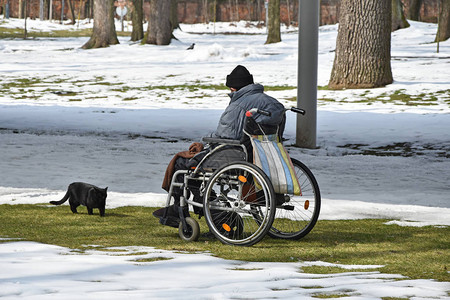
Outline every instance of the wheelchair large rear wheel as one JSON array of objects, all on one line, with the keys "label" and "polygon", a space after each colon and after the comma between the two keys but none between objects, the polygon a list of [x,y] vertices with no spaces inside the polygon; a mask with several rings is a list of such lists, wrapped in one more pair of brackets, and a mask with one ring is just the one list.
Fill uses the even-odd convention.
[{"label": "wheelchair large rear wheel", "polygon": [[[250,246],[260,241],[267,233],[271,227],[275,213],[275,195],[270,180],[262,170],[254,165],[246,162],[236,162],[224,166],[218,169],[213,173],[208,182],[204,193],[203,206],[204,213],[208,227],[217,239],[226,244],[244,246]],[[256,218],[259,222],[254,222]]]},{"label": "wheelchair large rear wheel", "polygon": [[295,159],[291,159],[301,188],[301,195],[294,195],[290,194],[282,195],[277,195],[277,207],[274,221],[272,227],[268,233],[270,237],[297,240],[308,234],[313,228],[318,220],[321,203],[321,198],[318,184],[312,172],[302,163]]}]

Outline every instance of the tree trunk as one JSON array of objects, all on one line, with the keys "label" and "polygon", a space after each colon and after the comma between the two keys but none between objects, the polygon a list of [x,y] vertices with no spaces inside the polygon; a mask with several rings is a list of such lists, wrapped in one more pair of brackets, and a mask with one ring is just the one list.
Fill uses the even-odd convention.
[{"label": "tree trunk", "polygon": [[25,18],[25,6],[26,0],[19,0],[19,18]]},{"label": "tree trunk", "polygon": [[439,16],[438,31],[435,40],[435,42],[442,41],[444,41],[450,38],[450,15],[449,17],[450,11],[450,0],[437,0],[440,1],[440,11]]},{"label": "tree trunk", "polygon": [[163,0],[150,0],[150,13],[147,32],[147,37],[146,44],[167,45],[170,43],[172,35],[172,28],[170,22],[170,11],[171,1]]},{"label": "tree trunk", "polygon": [[39,3],[39,18],[42,22],[44,19],[44,0],[40,0]]},{"label": "tree trunk", "polygon": [[86,49],[107,47],[110,45],[119,44],[117,37],[114,20],[115,8],[113,0],[94,0],[94,20],[93,33],[91,37],[88,42],[83,45],[82,48]]},{"label": "tree trunk", "polygon": [[209,20],[208,19],[208,0],[202,0],[202,7],[203,19],[203,23],[207,24]]},{"label": "tree trunk", "polygon": [[280,42],[281,40],[280,25],[280,0],[271,0],[269,1],[268,10],[268,20],[266,20],[268,23],[268,34],[267,39],[265,44],[276,43]]},{"label": "tree trunk", "polygon": [[178,0],[171,0],[170,17],[170,22],[172,31],[177,28],[179,28],[178,13]]},{"label": "tree trunk", "polygon": [[423,0],[411,0],[410,3],[408,17],[408,19],[416,21],[419,21],[421,5],[422,5]]},{"label": "tree trunk", "polygon": [[47,0],[44,0],[44,20],[48,20],[49,18],[49,2],[51,1]]},{"label": "tree trunk", "polygon": [[28,0],[24,0],[24,9],[23,7],[24,11],[24,39],[27,39],[27,16],[28,12],[27,5]]},{"label": "tree trunk", "polygon": [[53,4],[52,0],[50,0],[49,9],[49,20],[51,21],[53,18]]},{"label": "tree trunk", "polygon": [[342,0],[340,8],[339,25],[335,57],[329,85],[330,89],[359,88],[372,88],[384,86],[393,82],[390,60],[391,22],[391,0]]},{"label": "tree trunk", "polygon": [[69,10],[71,14],[72,18],[72,23],[70,24],[76,24],[76,17],[74,11],[72,0],[68,0]]},{"label": "tree trunk", "polygon": [[410,26],[406,19],[403,8],[403,3],[399,0],[392,0],[392,15],[391,32],[395,31],[399,29],[406,28]]},{"label": "tree trunk", "polygon": [[144,35],[143,24],[143,0],[131,0],[132,4],[132,13],[131,11],[132,26],[131,41],[138,41],[142,39],[143,39]]},{"label": "tree trunk", "polygon": [[286,1],[287,10],[287,14],[288,20],[287,26],[288,28],[291,24],[290,9],[290,5],[289,0]]}]

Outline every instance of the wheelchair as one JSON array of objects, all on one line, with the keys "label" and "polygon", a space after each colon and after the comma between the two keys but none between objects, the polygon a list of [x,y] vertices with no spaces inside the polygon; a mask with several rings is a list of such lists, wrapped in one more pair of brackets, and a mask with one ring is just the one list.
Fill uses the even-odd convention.
[{"label": "wheelchair", "polygon": [[[270,179],[264,171],[253,163],[252,149],[249,140],[250,135],[272,133],[279,128],[261,128],[252,118],[252,113],[271,114],[259,109],[252,109],[247,114],[244,129],[245,137],[241,140],[234,140],[210,138],[203,138],[203,142],[210,145],[210,150],[197,157],[198,163],[189,170],[179,170],[173,175],[166,203],[166,209],[160,220],[160,224],[172,226],[167,215],[167,208],[171,205],[173,191],[177,187],[182,194],[178,211],[179,218],[178,233],[181,238],[186,241],[197,241],[200,235],[200,229],[197,220],[190,216],[189,207],[200,218],[204,216],[210,232],[220,241],[225,244],[241,246],[250,246],[259,242],[267,235],[273,238],[297,240],[307,235],[313,228],[317,222],[320,210],[321,200],[319,186],[312,172],[299,160],[291,158],[293,168],[300,186],[301,194],[276,194]],[[304,114],[304,110],[294,107],[284,110]]]}]

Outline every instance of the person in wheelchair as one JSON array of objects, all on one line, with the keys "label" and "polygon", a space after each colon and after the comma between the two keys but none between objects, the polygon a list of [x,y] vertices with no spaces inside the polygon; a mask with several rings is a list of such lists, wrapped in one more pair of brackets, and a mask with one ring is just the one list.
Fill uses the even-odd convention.
[{"label": "person in wheelchair", "polygon": [[[245,138],[249,139],[243,132],[245,121],[245,114],[249,109],[257,108],[270,113],[270,115],[265,115],[256,113],[252,118],[259,124],[269,127],[276,127],[281,138],[285,125],[285,110],[283,105],[276,99],[264,93],[264,87],[260,84],[254,83],[253,76],[244,66],[238,64],[226,78],[226,86],[230,88],[229,96],[230,100],[229,104],[221,116],[216,130],[210,136],[215,138],[233,140],[239,140],[246,145]],[[174,157],[167,168],[163,183],[162,188],[169,191],[171,181],[174,173],[178,170],[187,170],[195,166],[206,154],[212,146],[210,145],[205,146],[201,143],[193,143],[190,147],[188,151],[180,152]],[[154,216],[161,219],[167,209],[166,215],[171,220],[164,224],[173,227],[178,227],[179,221],[179,214],[178,209],[181,195],[183,191],[179,188],[173,188],[172,193],[174,200],[174,204],[157,210],[153,214]],[[194,194],[194,198],[197,196],[194,189],[190,189]],[[185,216],[189,215],[188,210],[184,211]],[[196,210],[195,213],[201,214],[201,211]],[[182,182],[183,177],[176,180]]]}]

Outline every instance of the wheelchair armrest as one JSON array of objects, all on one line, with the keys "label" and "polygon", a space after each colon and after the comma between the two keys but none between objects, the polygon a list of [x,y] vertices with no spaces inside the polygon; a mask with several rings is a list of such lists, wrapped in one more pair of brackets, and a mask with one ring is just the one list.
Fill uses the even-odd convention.
[{"label": "wheelchair armrest", "polygon": [[211,137],[203,137],[202,140],[203,142],[208,143],[228,144],[235,145],[241,145],[241,141],[240,140],[224,139],[217,138]]}]

